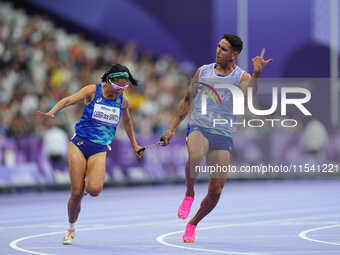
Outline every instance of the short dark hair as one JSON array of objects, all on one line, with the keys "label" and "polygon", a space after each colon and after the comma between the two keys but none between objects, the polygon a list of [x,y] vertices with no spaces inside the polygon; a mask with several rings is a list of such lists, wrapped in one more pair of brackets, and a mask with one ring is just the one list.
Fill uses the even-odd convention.
[{"label": "short dark hair", "polygon": [[[127,72],[129,76],[127,79],[131,82],[132,85],[136,86],[138,85],[138,81],[134,79],[132,75],[127,67],[120,64],[115,64],[111,66],[109,70],[108,70],[103,74],[101,78],[102,82],[106,82],[109,74],[113,73],[122,72]],[[117,78],[119,78],[118,76]]]},{"label": "short dark hair", "polygon": [[232,50],[237,51],[239,53],[241,52],[243,47],[243,43],[241,39],[241,38],[236,35],[230,34],[223,34],[225,35],[221,38],[226,40],[230,43]]}]

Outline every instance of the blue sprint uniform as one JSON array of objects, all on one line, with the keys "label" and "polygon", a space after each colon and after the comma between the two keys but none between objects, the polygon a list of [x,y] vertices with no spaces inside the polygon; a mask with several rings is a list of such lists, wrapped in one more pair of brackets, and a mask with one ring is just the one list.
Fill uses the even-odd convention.
[{"label": "blue sprint uniform", "polygon": [[96,84],[96,91],[94,99],[89,104],[84,106],[83,112],[80,121],[75,126],[75,135],[72,139],[72,141],[83,153],[86,158],[87,158],[96,153],[106,151],[108,146],[113,140],[116,132],[117,127],[119,124],[122,112],[123,94],[122,92],[115,100],[104,98],[101,84]]}]

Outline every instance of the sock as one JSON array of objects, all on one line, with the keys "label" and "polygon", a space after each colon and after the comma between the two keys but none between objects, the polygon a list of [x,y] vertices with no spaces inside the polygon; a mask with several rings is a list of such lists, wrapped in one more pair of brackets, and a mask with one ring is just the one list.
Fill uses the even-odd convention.
[{"label": "sock", "polygon": [[74,224],[75,223],[69,223],[69,228],[70,230],[74,230],[75,229]]}]

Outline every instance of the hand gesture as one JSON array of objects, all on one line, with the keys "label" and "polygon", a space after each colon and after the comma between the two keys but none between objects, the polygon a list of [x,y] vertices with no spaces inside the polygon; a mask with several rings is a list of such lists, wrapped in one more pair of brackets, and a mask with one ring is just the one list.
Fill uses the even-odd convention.
[{"label": "hand gesture", "polygon": [[259,75],[264,67],[271,62],[272,62],[272,59],[264,60],[265,49],[262,49],[260,56],[257,56],[252,59],[253,67],[253,72],[255,75]]}]

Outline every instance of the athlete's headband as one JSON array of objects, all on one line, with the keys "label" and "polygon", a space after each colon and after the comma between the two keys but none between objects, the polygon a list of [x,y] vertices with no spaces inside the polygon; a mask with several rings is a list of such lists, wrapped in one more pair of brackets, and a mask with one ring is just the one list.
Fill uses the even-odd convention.
[{"label": "athlete's headband", "polygon": [[115,73],[110,73],[108,76],[108,78],[113,78],[120,77],[129,78],[129,74],[126,72],[117,72]]}]

